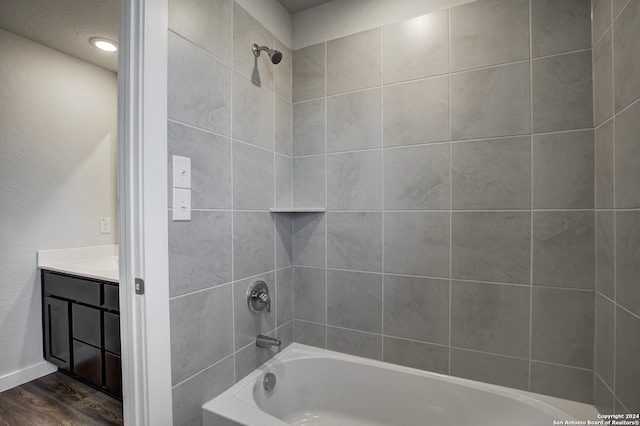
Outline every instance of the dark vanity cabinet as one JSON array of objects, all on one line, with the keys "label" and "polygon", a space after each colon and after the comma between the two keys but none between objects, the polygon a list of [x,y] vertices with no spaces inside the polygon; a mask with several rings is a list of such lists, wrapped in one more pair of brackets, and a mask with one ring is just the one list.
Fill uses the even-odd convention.
[{"label": "dark vanity cabinet", "polygon": [[120,343],[119,290],[117,283],[86,278],[50,271],[42,270],[43,327],[44,356],[46,360],[58,366],[61,370],[114,396],[121,398],[122,394]]}]

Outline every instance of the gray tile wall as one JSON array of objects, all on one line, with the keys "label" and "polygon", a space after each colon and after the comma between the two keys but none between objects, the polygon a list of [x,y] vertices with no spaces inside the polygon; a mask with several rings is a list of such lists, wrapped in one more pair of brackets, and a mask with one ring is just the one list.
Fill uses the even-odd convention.
[{"label": "gray tile wall", "polygon": [[[295,216],[293,249],[294,341],[443,373],[589,402],[593,399],[594,314],[596,286],[595,255],[593,90],[590,6],[587,0],[483,0],[293,51],[293,205],[327,207],[327,213]],[[617,166],[597,164],[611,175],[637,176],[630,160]],[[639,154],[631,128],[624,135],[625,152]],[[629,284],[634,283],[635,264],[627,257]],[[625,193],[625,204],[637,201],[631,185]],[[598,146],[598,152],[611,153],[611,138]],[[635,219],[630,216],[616,225],[632,227]],[[633,20],[626,19],[624,31],[631,32]],[[617,244],[633,245],[631,235]],[[640,295],[628,285],[628,298]],[[607,191],[607,182],[598,183],[601,192]],[[611,253],[613,248],[598,248],[599,252]],[[599,64],[606,54],[598,51]]]},{"label": "gray tile wall", "polygon": [[637,357],[640,341],[640,247],[640,115],[640,0],[592,0],[593,24],[593,66],[595,135],[596,235],[595,390],[594,396],[596,407],[602,412],[611,413],[640,412],[640,364]]},{"label": "gray tile wall", "polygon": [[[273,355],[272,351],[255,348],[254,339],[260,333],[279,336],[287,344],[293,340],[293,222],[290,216],[269,214],[269,207],[286,207],[292,205],[292,53],[258,22],[232,0],[169,0],[168,160],[170,180],[172,154],[192,158],[192,221],[175,223],[171,219],[171,189],[169,204],[169,247],[171,342],[174,425],[201,425],[201,405],[226,389]],[[265,280],[272,296],[272,312],[258,315],[248,312],[245,296],[248,286],[257,279]],[[250,48],[253,42],[283,51],[283,61],[275,67],[265,55],[255,59]]]},{"label": "gray tile wall", "polygon": [[[232,0],[171,0],[169,26],[169,154],[193,158],[193,219],[186,223],[169,221],[170,239],[171,325],[175,424],[200,424],[200,405],[223,391],[273,354],[243,344],[260,331],[301,342],[414,367],[585,401],[594,399],[600,411],[639,411],[640,368],[636,357],[640,336],[638,259],[640,248],[639,130],[640,117],[639,0],[592,0],[592,23],[587,0],[483,0],[298,50],[293,54]],[[276,299],[273,314],[243,317],[242,288],[257,278],[266,280]],[[255,61],[246,46],[253,42],[277,46],[286,55],[276,68],[263,57]],[[327,206],[328,214],[269,215],[269,206]],[[429,25],[418,39],[413,31],[421,25]]]}]

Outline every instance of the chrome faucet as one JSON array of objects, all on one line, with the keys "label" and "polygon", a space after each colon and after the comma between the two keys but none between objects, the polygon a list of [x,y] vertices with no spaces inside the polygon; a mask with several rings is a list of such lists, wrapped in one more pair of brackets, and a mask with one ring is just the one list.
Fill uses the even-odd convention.
[{"label": "chrome faucet", "polygon": [[256,346],[262,348],[271,349],[273,346],[280,347],[282,343],[280,339],[276,338],[274,338],[264,335],[259,335],[256,339]]},{"label": "chrome faucet", "polygon": [[259,280],[253,283],[250,287],[247,293],[247,303],[250,311],[254,313],[258,313],[266,308],[266,310],[269,314],[271,311],[271,301],[269,293],[269,289],[264,281]]}]

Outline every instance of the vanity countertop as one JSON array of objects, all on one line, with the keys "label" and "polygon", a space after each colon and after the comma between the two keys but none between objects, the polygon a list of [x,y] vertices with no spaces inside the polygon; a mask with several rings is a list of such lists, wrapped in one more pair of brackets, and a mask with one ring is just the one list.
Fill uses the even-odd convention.
[{"label": "vanity countertop", "polygon": [[95,246],[65,249],[38,250],[38,268],[52,271],[65,273],[90,278],[113,282],[119,282],[118,255],[118,245],[103,245],[99,246]]}]

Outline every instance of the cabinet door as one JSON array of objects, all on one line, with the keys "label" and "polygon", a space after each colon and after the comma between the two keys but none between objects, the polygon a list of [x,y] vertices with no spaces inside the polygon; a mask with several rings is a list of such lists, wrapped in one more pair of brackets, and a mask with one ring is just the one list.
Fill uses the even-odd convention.
[{"label": "cabinet door", "polygon": [[70,338],[69,317],[69,302],[46,296],[44,302],[44,321],[45,359],[63,369],[70,370],[70,348],[71,342]]},{"label": "cabinet door", "polygon": [[102,386],[103,382],[102,377],[102,350],[73,339],[73,352],[74,356],[73,367],[73,373],[85,380],[86,380],[98,386]]},{"label": "cabinet door", "polygon": [[101,339],[101,310],[73,303],[72,306],[72,331],[73,339],[79,340],[99,348],[102,346]]},{"label": "cabinet door", "polygon": [[105,389],[111,393],[119,397],[122,397],[122,383],[121,360],[118,356],[105,352]]}]

